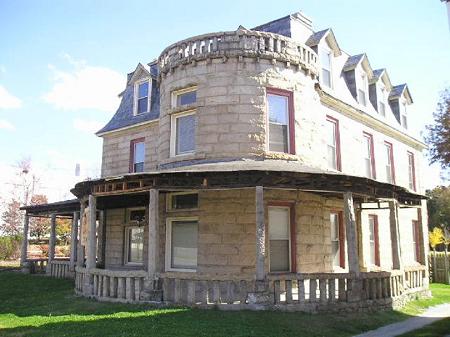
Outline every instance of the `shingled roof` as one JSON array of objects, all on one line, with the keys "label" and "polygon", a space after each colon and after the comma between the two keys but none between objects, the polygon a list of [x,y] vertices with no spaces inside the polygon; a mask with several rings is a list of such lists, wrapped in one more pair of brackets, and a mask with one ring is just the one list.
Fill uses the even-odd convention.
[{"label": "shingled roof", "polygon": [[312,47],[310,46],[315,46],[319,44],[322,39],[330,30],[329,28],[324,30],[316,32],[310,36],[306,42],[306,45]]},{"label": "shingled roof", "polygon": [[390,92],[389,97],[390,101],[392,99],[397,99],[402,96],[406,89],[406,96],[409,101],[409,103],[412,103],[413,101],[408,87],[406,83],[403,84],[397,85],[392,87],[392,89]]}]

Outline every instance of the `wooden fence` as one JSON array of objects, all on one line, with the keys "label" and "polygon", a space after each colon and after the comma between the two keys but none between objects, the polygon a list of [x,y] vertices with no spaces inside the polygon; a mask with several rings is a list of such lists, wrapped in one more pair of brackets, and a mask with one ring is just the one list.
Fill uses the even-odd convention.
[{"label": "wooden fence", "polygon": [[429,262],[430,274],[431,282],[436,283],[441,283],[450,284],[450,253],[446,252],[429,252]]}]

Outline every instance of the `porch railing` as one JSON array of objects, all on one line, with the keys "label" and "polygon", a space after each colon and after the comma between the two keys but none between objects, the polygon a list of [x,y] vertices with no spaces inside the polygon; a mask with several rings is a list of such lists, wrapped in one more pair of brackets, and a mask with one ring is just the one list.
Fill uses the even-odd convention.
[{"label": "porch railing", "polygon": [[50,276],[54,278],[70,278],[74,275],[70,272],[69,267],[69,261],[67,260],[54,260],[50,262],[49,275]]},{"label": "porch railing", "polygon": [[46,258],[39,258],[37,259],[27,259],[27,261],[26,261],[29,267],[30,273],[31,274],[45,274],[48,261],[48,259]]},{"label": "porch railing", "polygon": [[97,298],[104,299],[132,302],[141,300],[141,293],[144,288],[144,278],[148,275],[146,271],[140,270],[114,270],[92,269],[88,271],[84,268],[77,267],[76,269],[75,286],[78,291],[82,292],[86,277],[93,277],[93,284],[92,295]]}]

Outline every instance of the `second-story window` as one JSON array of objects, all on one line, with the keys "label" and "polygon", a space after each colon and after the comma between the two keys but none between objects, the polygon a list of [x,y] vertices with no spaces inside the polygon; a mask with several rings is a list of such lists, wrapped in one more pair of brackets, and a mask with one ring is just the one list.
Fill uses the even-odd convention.
[{"label": "second-story window", "polygon": [[145,138],[138,138],[140,139],[135,139],[130,142],[130,170],[129,168],[130,173],[142,172],[144,171],[145,153]]},{"label": "second-story window", "polygon": [[149,99],[150,95],[150,83],[147,79],[146,81],[136,83],[135,90],[135,115],[148,112],[149,111],[150,103]]},{"label": "second-story window", "polygon": [[276,89],[267,88],[268,132],[268,150],[271,151],[295,154],[294,143],[294,128],[293,121],[292,92]]},{"label": "second-story window", "polygon": [[394,165],[393,148],[392,144],[388,142],[384,142],[385,150],[385,164],[386,176],[386,180],[388,183],[395,184],[395,170]]},{"label": "second-story window", "polygon": [[321,47],[320,52],[320,60],[322,68],[321,77],[321,83],[326,86],[330,88],[332,87],[331,58],[331,51],[327,49]]},{"label": "second-story window", "polygon": [[172,106],[173,108],[178,107],[187,106],[195,104],[197,100],[197,87],[191,87],[184,89],[175,91],[173,94],[172,99]]},{"label": "second-story window", "polygon": [[194,153],[196,148],[196,116],[195,111],[189,111],[172,116],[172,155],[182,155],[187,154]]},{"label": "second-story window", "polygon": [[368,178],[375,179],[376,177],[375,168],[374,147],[373,141],[373,137],[372,135],[367,133],[363,133],[364,143],[363,142],[364,150],[364,156],[365,172],[365,176]]},{"label": "second-story window", "polygon": [[366,106],[366,100],[367,82],[367,78],[366,74],[362,74],[361,77],[361,85],[359,89],[358,90],[358,101],[361,105]]},{"label": "second-story window", "polygon": [[416,191],[415,171],[415,169],[414,154],[411,152],[407,152],[408,160],[408,176],[409,188],[412,190]]},{"label": "second-story window", "polygon": [[341,171],[340,145],[339,128],[339,121],[329,116],[327,116],[326,123],[326,130],[325,128],[326,133],[327,153],[327,160],[329,168]]}]

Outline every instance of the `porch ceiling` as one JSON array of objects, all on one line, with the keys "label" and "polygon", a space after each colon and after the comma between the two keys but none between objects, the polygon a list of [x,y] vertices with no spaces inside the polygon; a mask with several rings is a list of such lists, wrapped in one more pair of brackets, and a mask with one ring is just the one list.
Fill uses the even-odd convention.
[{"label": "porch ceiling", "polygon": [[98,196],[132,194],[155,188],[163,190],[208,189],[219,189],[242,188],[261,186],[272,188],[296,189],[318,193],[339,194],[346,192],[352,192],[363,200],[374,200],[386,198],[396,198],[401,204],[417,205],[427,197],[412,192],[400,186],[380,182],[367,178],[346,175],[339,172],[324,171],[306,166],[297,162],[289,162],[277,160],[244,160],[227,162],[198,164],[151,172],[103,178],[79,183],[70,191],[79,198],[92,193]]}]

